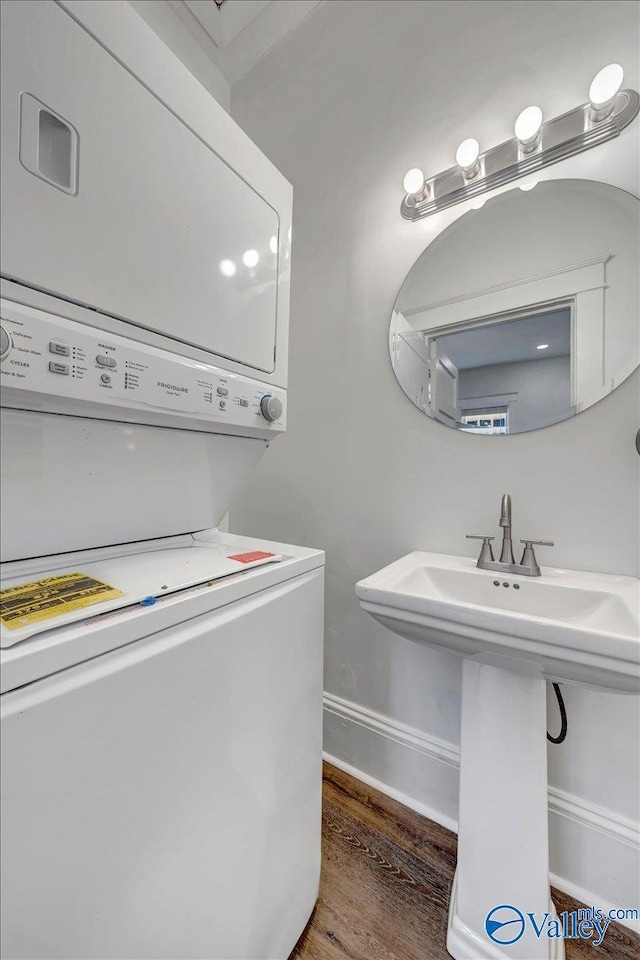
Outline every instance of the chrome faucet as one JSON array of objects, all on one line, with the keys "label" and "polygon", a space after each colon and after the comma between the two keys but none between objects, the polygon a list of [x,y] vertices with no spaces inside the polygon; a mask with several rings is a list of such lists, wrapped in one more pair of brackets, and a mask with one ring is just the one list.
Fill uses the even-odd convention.
[{"label": "chrome faucet", "polygon": [[515,564],[511,537],[512,523],[511,498],[509,494],[504,494],[502,498],[501,507],[501,515],[499,524],[503,529],[503,536],[500,563]]},{"label": "chrome faucet", "polygon": [[554,546],[553,541],[525,539],[519,542],[525,545],[520,564],[515,563],[512,540],[512,522],[511,499],[510,494],[504,494],[502,498],[500,519],[499,524],[503,529],[502,547],[499,561],[495,561],[493,553],[492,542],[495,536],[475,535],[467,535],[467,539],[478,539],[482,540],[481,550],[477,563],[478,568],[504,573],[516,574],[526,576],[537,577],[541,575],[541,571],[535,556],[534,545]]}]

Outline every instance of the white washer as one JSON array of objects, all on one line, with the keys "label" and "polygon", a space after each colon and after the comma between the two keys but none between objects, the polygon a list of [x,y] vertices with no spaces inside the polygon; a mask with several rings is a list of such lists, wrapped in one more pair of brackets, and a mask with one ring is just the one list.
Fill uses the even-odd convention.
[{"label": "white washer", "polygon": [[[287,958],[310,915],[318,890],[320,863],[322,715],[323,552],[222,534],[214,527],[189,534],[152,537],[204,521],[217,523],[270,440],[284,429],[286,392],[238,374],[102,330],[97,325],[60,315],[63,305],[46,298],[48,311],[14,300],[1,300],[5,350],[0,371],[3,428],[2,643],[2,952],[11,958],[188,958],[264,960]],[[109,385],[104,384],[104,356],[112,360]]]},{"label": "white washer", "polygon": [[[316,900],[320,863],[323,553],[211,532],[202,536],[172,538],[123,550],[108,548],[6,566],[4,587],[78,571],[118,588],[124,596],[26,627],[38,631],[15,644],[11,630],[4,630],[2,714],[2,955],[13,958],[287,958]],[[243,570],[243,562],[226,558],[258,551],[283,556]],[[152,606],[138,603],[148,595],[160,597]]]},{"label": "white washer", "polygon": [[181,958],[285,960],[308,920],[317,894],[320,870],[323,553],[223,534],[216,529],[269,444],[286,429],[292,187],[128,4],[84,0],[2,2],[2,201],[0,373],[2,392],[2,618],[2,953],[11,958]]}]

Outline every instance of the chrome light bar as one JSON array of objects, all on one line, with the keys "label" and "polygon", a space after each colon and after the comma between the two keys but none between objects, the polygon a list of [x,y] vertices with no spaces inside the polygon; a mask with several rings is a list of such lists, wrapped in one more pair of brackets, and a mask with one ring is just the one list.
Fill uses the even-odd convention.
[{"label": "chrome light bar", "polygon": [[634,120],[640,109],[640,95],[631,89],[617,92],[613,108],[601,120],[590,101],[558,117],[541,124],[538,144],[532,151],[515,137],[478,155],[476,172],[469,178],[469,170],[465,174],[459,165],[455,165],[431,178],[425,178],[419,190],[405,195],[401,205],[401,214],[407,220],[418,220],[558,162],[616,137]]}]

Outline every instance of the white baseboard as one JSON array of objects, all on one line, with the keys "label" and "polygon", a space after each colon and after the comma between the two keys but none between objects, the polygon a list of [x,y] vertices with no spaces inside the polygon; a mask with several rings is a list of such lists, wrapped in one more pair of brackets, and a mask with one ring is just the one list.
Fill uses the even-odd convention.
[{"label": "white baseboard", "polygon": [[400,790],[394,788],[335,756],[323,750],[323,759],[328,763],[404,805],[430,820],[441,825],[457,834],[457,823],[426,804],[419,801]]},{"label": "white baseboard", "polygon": [[[351,775],[452,831],[457,832],[457,818],[459,751],[458,746],[428,735],[417,729],[343,698],[324,693],[325,759]],[[613,908],[638,908],[640,901],[640,825],[612,811],[556,788],[549,787],[550,868],[552,884],[582,902],[608,911]],[[627,927],[640,933],[640,921],[620,920]]]}]

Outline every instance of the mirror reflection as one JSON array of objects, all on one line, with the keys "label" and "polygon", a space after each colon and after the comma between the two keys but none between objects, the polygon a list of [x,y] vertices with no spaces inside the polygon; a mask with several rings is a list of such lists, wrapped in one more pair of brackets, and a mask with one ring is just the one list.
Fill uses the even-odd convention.
[{"label": "mirror reflection", "polygon": [[516,188],[463,215],[433,241],[414,265],[398,295],[391,321],[390,346],[393,369],[405,393],[423,413],[455,429],[482,435],[504,435],[542,428],[576,415],[616,388],[638,366],[640,330],[638,322],[639,204],[634,196],[604,184],[579,180],[544,182],[528,193]]}]

